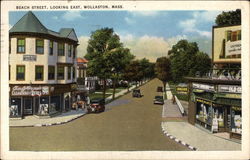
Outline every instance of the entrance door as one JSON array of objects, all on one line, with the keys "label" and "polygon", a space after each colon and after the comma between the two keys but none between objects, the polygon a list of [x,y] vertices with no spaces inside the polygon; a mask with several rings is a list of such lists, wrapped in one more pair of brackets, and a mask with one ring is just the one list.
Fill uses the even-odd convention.
[{"label": "entrance door", "polygon": [[26,97],[24,98],[23,99],[23,103],[24,115],[32,115],[33,113],[33,103],[32,98]]}]

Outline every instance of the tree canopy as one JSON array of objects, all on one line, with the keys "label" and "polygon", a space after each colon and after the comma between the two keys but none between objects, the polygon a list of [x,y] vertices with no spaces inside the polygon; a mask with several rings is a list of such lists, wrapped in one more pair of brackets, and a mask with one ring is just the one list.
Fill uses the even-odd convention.
[{"label": "tree canopy", "polygon": [[155,70],[157,78],[163,82],[164,92],[166,89],[166,85],[167,81],[171,79],[170,64],[170,59],[169,59],[166,57],[159,57],[161,58],[157,58],[155,66]]},{"label": "tree canopy", "polygon": [[224,11],[216,17],[215,23],[219,26],[232,25],[240,25],[241,23],[241,10],[239,9],[235,10],[237,11],[232,11],[224,12]]}]

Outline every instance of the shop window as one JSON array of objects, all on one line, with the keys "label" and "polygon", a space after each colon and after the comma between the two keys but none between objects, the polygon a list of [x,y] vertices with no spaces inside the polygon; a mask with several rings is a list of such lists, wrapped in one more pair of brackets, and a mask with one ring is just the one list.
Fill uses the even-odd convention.
[{"label": "shop window", "polygon": [[68,57],[71,57],[72,47],[72,45],[68,45]]},{"label": "shop window", "polygon": [[241,107],[239,107],[233,106],[231,109],[232,114],[231,115],[231,131],[235,133],[241,134],[242,132],[242,118]]},{"label": "shop window", "polygon": [[197,119],[210,125],[212,124],[212,106],[205,103],[203,103],[197,102],[197,106],[196,119]]},{"label": "shop window", "polygon": [[52,114],[56,112],[60,111],[60,107],[61,103],[60,104],[61,100],[60,102],[60,96],[51,96],[50,109],[49,107],[50,113],[51,114]]},{"label": "shop window", "polygon": [[43,54],[44,52],[44,40],[42,39],[36,39],[36,53],[39,54]]},{"label": "shop window", "polygon": [[63,80],[64,78],[64,66],[58,66],[57,69],[57,79],[59,80]]},{"label": "shop window", "polygon": [[72,67],[68,66],[68,72],[67,77],[70,81],[71,77],[71,68]]},{"label": "shop window", "polygon": [[25,53],[25,39],[23,38],[18,38],[17,41],[17,53]]},{"label": "shop window", "polygon": [[64,56],[64,43],[58,43],[58,56]]},{"label": "shop window", "polygon": [[38,111],[38,115],[48,115],[49,113],[49,97],[40,97],[40,103]]},{"label": "shop window", "polygon": [[10,101],[10,109],[9,107],[10,113],[9,111],[10,115],[8,116],[13,117],[20,117],[21,115],[21,98],[11,98]]},{"label": "shop window", "polygon": [[16,71],[16,80],[25,80],[25,66],[17,66]]},{"label": "shop window", "polygon": [[217,120],[218,127],[222,128],[225,127],[224,120],[225,116],[224,118],[225,113],[224,112],[224,108],[222,107],[215,107],[213,111],[213,117],[216,122]]},{"label": "shop window", "polygon": [[50,80],[54,80],[55,78],[55,66],[48,66],[48,79]]},{"label": "shop window", "polygon": [[38,81],[42,81],[43,79],[43,74],[44,70],[43,66],[35,66],[35,80]]},{"label": "shop window", "polygon": [[49,46],[49,55],[53,55],[53,41],[50,41]]}]

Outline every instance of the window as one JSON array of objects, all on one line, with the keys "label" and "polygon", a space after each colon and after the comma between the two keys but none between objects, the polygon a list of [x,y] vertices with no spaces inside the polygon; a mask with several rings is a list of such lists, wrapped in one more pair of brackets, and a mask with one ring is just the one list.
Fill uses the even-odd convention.
[{"label": "window", "polygon": [[75,78],[75,67],[73,67],[73,74],[72,72],[73,76],[73,81]]},{"label": "window", "polygon": [[73,47],[73,57],[74,59],[76,55],[74,54],[76,54],[75,51],[76,51],[76,47]]},{"label": "window", "polygon": [[58,43],[58,56],[64,56],[64,43]]},{"label": "window", "polygon": [[53,55],[53,41],[50,41],[49,46],[49,55]]},{"label": "window", "polygon": [[9,64],[9,81],[11,78],[11,66]]},{"label": "window", "polygon": [[68,66],[68,79],[71,79],[71,68],[72,67]]},{"label": "window", "polygon": [[50,80],[54,80],[55,78],[55,66],[48,66],[48,79]]},{"label": "window", "polygon": [[235,31],[236,32],[232,32],[231,37],[231,41],[236,41],[237,39],[237,32]]},{"label": "window", "polygon": [[44,52],[44,40],[40,39],[36,39],[36,53],[39,54],[43,54]]},{"label": "window", "polygon": [[43,66],[35,66],[35,80],[43,80]]},{"label": "window", "polygon": [[72,47],[72,45],[68,45],[68,57],[71,57]]},{"label": "window", "polygon": [[25,80],[25,66],[17,66],[16,71],[16,80]]},{"label": "window", "polygon": [[237,32],[237,40],[241,40],[241,30],[240,30],[238,31]]},{"label": "window", "polygon": [[11,39],[9,39],[9,55],[11,52]]},{"label": "window", "polygon": [[64,66],[58,66],[57,69],[57,79],[59,80],[63,80],[64,78]]},{"label": "window", "polygon": [[21,39],[17,39],[17,53],[24,53],[25,51],[25,39],[23,38],[19,38]]}]

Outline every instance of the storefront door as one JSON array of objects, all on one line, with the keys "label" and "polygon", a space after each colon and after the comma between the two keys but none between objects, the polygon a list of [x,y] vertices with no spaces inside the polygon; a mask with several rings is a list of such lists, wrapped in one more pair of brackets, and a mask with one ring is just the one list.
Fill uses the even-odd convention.
[{"label": "storefront door", "polygon": [[33,102],[31,97],[24,97],[23,100],[23,105],[24,113],[23,111],[24,115],[32,115],[33,113]]}]

